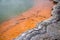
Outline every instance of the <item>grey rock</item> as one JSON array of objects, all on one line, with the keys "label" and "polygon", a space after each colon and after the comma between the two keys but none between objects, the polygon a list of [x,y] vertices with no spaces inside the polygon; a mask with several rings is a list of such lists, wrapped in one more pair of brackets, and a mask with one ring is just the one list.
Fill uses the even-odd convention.
[{"label": "grey rock", "polygon": [[47,26],[47,32],[52,38],[56,39],[60,39],[60,20],[59,23],[54,23]]},{"label": "grey rock", "polygon": [[58,9],[60,9],[60,3],[58,4],[53,6],[53,10]]},{"label": "grey rock", "polygon": [[60,2],[60,0],[54,0],[52,1],[59,2]]}]

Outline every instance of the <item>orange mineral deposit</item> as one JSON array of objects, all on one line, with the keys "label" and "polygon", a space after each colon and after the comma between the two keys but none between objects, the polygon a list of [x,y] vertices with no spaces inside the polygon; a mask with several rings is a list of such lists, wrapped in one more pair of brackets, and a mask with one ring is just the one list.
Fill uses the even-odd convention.
[{"label": "orange mineral deposit", "polygon": [[9,19],[9,20],[2,23],[1,22],[0,33],[0,40],[13,40],[14,39],[21,34],[26,31],[35,27],[36,27],[36,25],[37,23],[49,18],[51,16],[51,12],[53,5],[54,5],[52,0],[34,0],[35,3],[33,7],[28,10],[24,12],[20,15],[17,16],[17,17]]}]

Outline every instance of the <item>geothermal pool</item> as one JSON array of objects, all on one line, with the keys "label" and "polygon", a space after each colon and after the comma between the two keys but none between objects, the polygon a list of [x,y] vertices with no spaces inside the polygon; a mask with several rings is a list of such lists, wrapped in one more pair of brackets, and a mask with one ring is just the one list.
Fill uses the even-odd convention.
[{"label": "geothermal pool", "polygon": [[[28,4],[29,6],[26,7],[26,5],[25,5],[25,8],[27,8],[26,10],[25,10],[26,12],[23,11],[23,14],[22,15],[21,14],[20,15],[18,15],[19,13],[22,13],[19,11],[19,13],[17,13],[17,17],[14,18],[13,15],[16,16],[16,14],[12,12],[9,15],[11,15],[11,16],[8,16],[8,19],[6,17],[3,17],[3,16],[7,16],[7,15],[3,15],[3,16],[2,15],[0,19],[2,19],[2,16],[5,22],[1,23],[0,34],[1,36],[0,36],[0,40],[14,40],[17,36],[21,35],[24,32],[37,26],[36,25],[38,23],[49,18],[49,17],[51,17],[51,9],[52,9],[52,7],[54,6],[53,2],[51,0],[34,0],[34,3],[33,3],[33,0],[32,1],[30,0],[30,2],[27,0],[27,3],[26,4],[29,2],[29,4]],[[12,16],[13,18],[12,19],[9,18]],[[6,18],[8,21],[5,21]],[[16,9],[15,6],[13,8]],[[18,6],[18,10],[20,6]],[[6,3],[3,2],[5,5]],[[30,3],[31,1],[32,3]],[[3,11],[2,9],[1,11]],[[1,15],[2,13],[0,13]],[[11,3],[14,4],[14,3]],[[4,8],[4,5],[3,8]],[[29,4],[31,4],[29,5]],[[30,5],[32,5],[30,6]],[[21,7],[23,9],[22,7]],[[7,12],[6,10],[5,10]],[[13,0],[14,1],[14,0]],[[25,1],[26,1],[26,0]],[[24,4],[25,4],[25,3]],[[1,4],[0,4],[1,5]],[[28,7],[28,8],[27,7]],[[12,9],[12,8],[11,9]],[[31,9],[30,9],[31,8]],[[10,10],[11,11],[11,10]],[[27,11],[28,10],[28,11]],[[6,14],[7,14],[7,13]],[[12,14],[12,15],[11,14]],[[15,14],[15,15],[14,15]],[[4,19],[5,18],[5,19]],[[9,19],[9,20],[8,19]]]},{"label": "geothermal pool", "polygon": [[23,12],[27,11],[28,9],[32,7],[34,2],[32,1],[34,0],[0,0],[0,23],[13,17],[15,17]]}]

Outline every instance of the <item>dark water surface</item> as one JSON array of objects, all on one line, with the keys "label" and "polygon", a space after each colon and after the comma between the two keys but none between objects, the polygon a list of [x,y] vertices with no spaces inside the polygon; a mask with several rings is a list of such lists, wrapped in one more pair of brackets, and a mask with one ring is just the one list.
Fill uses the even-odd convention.
[{"label": "dark water surface", "polygon": [[33,6],[33,2],[34,4],[33,0],[0,0],[0,23],[1,23],[6,20],[11,19],[9,18],[14,17],[20,14],[25,11],[26,11]]}]

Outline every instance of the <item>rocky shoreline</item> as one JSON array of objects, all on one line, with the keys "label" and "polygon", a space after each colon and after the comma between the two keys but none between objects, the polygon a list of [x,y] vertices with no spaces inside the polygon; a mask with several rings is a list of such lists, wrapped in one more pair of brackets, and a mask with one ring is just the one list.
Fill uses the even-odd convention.
[{"label": "rocky shoreline", "polygon": [[60,40],[60,29],[57,28],[60,28],[59,25],[60,27],[60,0],[53,0],[56,4],[54,6],[52,9],[53,9],[51,13],[52,15],[49,19],[45,20],[42,22],[38,23],[38,24],[34,29],[28,30],[28,31],[23,33],[23,34],[19,36],[15,39],[13,40]]}]

